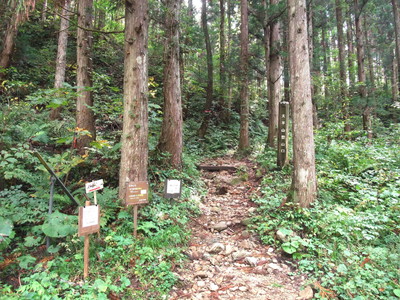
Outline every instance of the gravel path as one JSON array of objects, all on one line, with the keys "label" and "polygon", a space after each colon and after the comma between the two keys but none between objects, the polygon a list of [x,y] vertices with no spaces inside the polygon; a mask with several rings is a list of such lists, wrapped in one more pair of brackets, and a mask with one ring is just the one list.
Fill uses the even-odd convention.
[{"label": "gravel path", "polygon": [[257,190],[258,184],[255,180],[255,174],[256,167],[248,160],[237,161],[229,156],[203,163],[210,165],[227,165],[237,167],[237,171],[202,171],[203,179],[208,187],[208,195],[202,200],[200,207],[202,214],[191,223],[192,235],[188,252],[189,260],[183,268],[177,270],[180,281],[170,294],[170,299],[237,299],[244,300],[271,299],[275,300],[312,299],[312,291],[310,287],[301,291],[306,280],[305,276],[293,275],[295,270],[290,259],[283,257],[274,247],[262,244],[255,234],[246,230],[246,224],[249,217],[255,210],[256,205],[249,200],[251,193]]}]

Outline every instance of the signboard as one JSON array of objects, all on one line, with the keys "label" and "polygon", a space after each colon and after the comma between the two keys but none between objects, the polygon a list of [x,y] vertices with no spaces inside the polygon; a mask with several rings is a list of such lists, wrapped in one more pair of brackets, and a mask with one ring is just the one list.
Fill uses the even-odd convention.
[{"label": "signboard", "polygon": [[287,165],[289,161],[288,156],[288,144],[289,122],[289,102],[280,102],[279,105],[278,128],[278,146],[277,161],[277,165],[280,167]]},{"label": "signboard", "polygon": [[132,205],[147,204],[148,202],[148,182],[146,181],[140,181],[136,182],[128,182],[126,188],[126,200],[125,205]]},{"label": "signboard", "polygon": [[182,187],[181,182],[180,180],[172,179],[166,179],[164,187],[164,197],[167,198],[179,198],[181,195],[181,191]]},{"label": "signboard", "polygon": [[93,192],[98,190],[103,189],[104,183],[102,179],[100,180],[94,181],[85,184],[86,192],[87,193]]},{"label": "signboard", "polygon": [[78,236],[82,236],[98,232],[100,229],[100,206],[96,205],[90,205],[83,207],[79,207],[78,228]]}]

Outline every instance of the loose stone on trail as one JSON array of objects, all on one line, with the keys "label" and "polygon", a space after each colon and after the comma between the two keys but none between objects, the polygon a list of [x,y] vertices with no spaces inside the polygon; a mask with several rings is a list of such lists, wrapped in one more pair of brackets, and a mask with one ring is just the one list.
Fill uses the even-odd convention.
[{"label": "loose stone on trail", "polygon": [[[257,214],[255,204],[250,201],[251,195],[250,190],[257,190],[258,186],[255,174],[256,167],[248,160],[239,161],[229,157],[225,157],[219,160],[203,162],[203,166],[212,166],[211,170],[202,170],[202,177],[208,188],[208,195],[199,201],[200,216],[191,222],[192,235],[187,254],[190,259],[181,269],[176,270],[180,278],[184,278],[173,290],[170,295],[170,299],[181,299],[179,295],[185,295],[185,299],[219,299],[264,300],[268,299],[283,300],[309,299],[311,287],[304,290],[305,276],[289,276],[288,272],[295,272],[285,258],[281,257],[279,252],[269,245],[262,244],[258,236],[246,227],[253,222],[251,217]],[[247,170],[247,178],[241,178],[235,170]],[[233,168],[228,170],[219,167],[217,161]]]}]

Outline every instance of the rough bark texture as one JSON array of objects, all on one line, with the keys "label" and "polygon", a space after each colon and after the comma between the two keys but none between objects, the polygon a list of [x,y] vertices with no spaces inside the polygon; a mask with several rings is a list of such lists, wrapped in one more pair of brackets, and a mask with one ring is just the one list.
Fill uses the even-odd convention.
[{"label": "rough bark texture", "polygon": [[307,35],[306,6],[305,0],[288,0],[289,26],[289,50],[291,98],[293,117],[293,159],[294,169],[292,183],[292,191],[293,201],[303,207],[308,207],[315,200],[317,189],[315,167],[315,156],[313,132],[312,111],[311,86]]},{"label": "rough bark texture", "polygon": [[203,138],[206,134],[211,116],[211,111],[213,99],[213,72],[212,51],[210,39],[207,22],[207,0],[202,0],[202,4],[201,21],[202,27],[204,34],[206,47],[207,65],[207,78],[206,97],[206,101],[204,111],[204,116],[203,121],[199,129],[199,137]]},{"label": "rough bark texture", "polygon": [[[396,46],[395,48],[396,52],[397,68],[397,72],[399,72],[400,72],[400,21],[399,8],[399,4],[398,0],[392,0],[392,6],[395,24],[395,40]],[[397,75],[397,79],[400,80],[400,74],[398,73]],[[400,88],[400,86],[398,83],[398,87]]]},{"label": "rough bark texture", "polygon": [[227,95],[226,90],[226,47],[225,24],[225,0],[219,0],[220,6],[220,96],[219,100],[220,112],[220,117],[226,124],[229,120],[229,112],[226,106],[226,99]]},{"label": "rough bark texture", "polygon": [[[268,78],[270,91],[269,108],[269,120],[268,141],[268,145],[274,148],[276,144],[278,125],[278,121],[279,103],[281,100],[281,90],[282,86],[281,82],[282,68],[282,62],[280,52],[281,48],[280,23],[276,20],[270,24],[270,42],[269,63],[269,67]],[[279,4],[279,0],[270,0],[271,6]]]},{"label": "rough bark texture", "polygon": [[[367,95],[368,97],[366,84],[365,61],[365,51],[363,37],[363,31],[361,14],[361,10],[359,6],[359,0],[354,0],[355,24],[356,32],[357,52],[358,74],[359,93],[360,97],[367,101]],[[367,132],[367,137],[372,138],[371,119],[370,114],[371,110],[367,103],[364,109],[363,114],[363,129]]]},{"label": "rough bark texture", "polygon": [[125,36],[124,79],[124,108],[121,156],[121,161],[119,177],[119,198],[125,199],[126,183],[132,181],[147,181],[148,151],[148,47],[148,0],[141,1],[125,1]]},{"label": "rough bark texture", "polygon": [[170,155],[167,160],[174,169],[181,169],[182,165],[182,132],[183,128],[181,94],[179,59],[179,22],[180,0],[167,0],[166,3],[167,8],[166,12],[165,27],[166,36],[164,50],[164,110],[164,116],[158,148],[159,152],[168,152]]},{"label": "rough bark texture", "polygon": [[[60,22],[60,28],[58,40],[55,77],[54,88],[61,88],[65,80],[66,60],[67,49],[69,20],[70,16],[69,12],[70,6],[70,0],[65,0],[63,5],[62,12]],[[50,113],[50,119],[53,120],[60,118],[61,107],[57,107],[52,109]]]},{"label": "rough bark texture", "polygon": [[399,98],[399,94],[398,77],[398,66],[396,57],[393,57],[392,70],[392,86],[391,84],[392,90],[392,97],[393,103],[397,102]]},{"label": "rough bark texture", "polygon": [[240,126],[239,147],[239,151],[246,151],[249,147],[249,99],[248,86],[249,82],[248,75],[248,33],[248,5],[247,0],[241,0],[241,9],[240,42],[241,46],[240,59],[241,87],[240,94]]},{"label": "rough bark texture", "polygon": [[326,32],[326,28],[323,24],[322,29],[322,34],[321,34],[323,53],[323,63],[324,83],[324,95],[326,99],[330,96],[328,87],[329,85],[328,62],[329,64],[329,46],[327,41]]},{"label": "rough bark texture", "polygon": [[77,82],[78,90],[76,118],[77,127],[89,131],[90,135],[79,136],[77,140],[77,147],[80,152],[82,152],[84,147],[86,147],[96,138],[94,116],[93,111],[88,107],[93,105],[92,92],[87,89],[92,87],[92,33],[82,28],[92,28],[93,16],[93,0],[80,0],[78,3],[78,19],[77,40]]},{"label": "rough bark texture", "polygon": [[355,82],[354,61],[354,56],[355,56],[353,44],[353,23],[351,19],[351,18],[350,8],[348,11],[347,20],[347,39],[348,55],[348,59],[349,79],[349,86],[353,86]]},{"label": "rough bark texture", "polygon": [[342,0],[336,0],[336,14],[338,43],[339,57],[339,63],[340,85],[340,94],[342,109],[342,115],[345,125],[344,129],[346,132],[350,131],[349,119],[348,110],[348,95],[346,70],[345,55],[345,47],[344,38],[343,23]]},{"label": "rough bark texture", "polygon": [[[17,32],[19,22],[20,18],[19,14],[17,12],[10,17],[9,22],[6,28],[4,35],[2,46],[2,50],[0,54],[0,80],[3,80],[5,77],[5,73],[2,69],[7,69],[10,65],[11,56],[14,48],[14,42]],[[15,11],[17,3],[16,0],[13,0],[10,5],[10,11]]]}]

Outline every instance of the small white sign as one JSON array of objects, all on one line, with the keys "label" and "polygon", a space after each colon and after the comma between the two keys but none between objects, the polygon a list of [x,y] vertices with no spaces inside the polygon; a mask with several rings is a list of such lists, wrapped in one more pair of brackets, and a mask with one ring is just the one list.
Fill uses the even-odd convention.
[{"label": "small white sign", "polygon": [[141,194],[143,195],[147,194],[147,190],[141,190]]},{"label": "small white sign", "polygon": [[85,184],[86,192],[87,193],[93,192],[97,190],[103,189],[103,184],[104,186],[103,179],[95,181],[94,181]]},{"label": "small white sign", "polygon": [[166,193],[169,194],[179,194],[181,189],[181,181],[179,180],[167,180],[167,184]]},{"label": "small white sign", "polygon": [[91,206],[87,206],[83,208],[82,221],[82,227],[86,227],[98,225],[99,221],[99,206],[93,205]]}]

